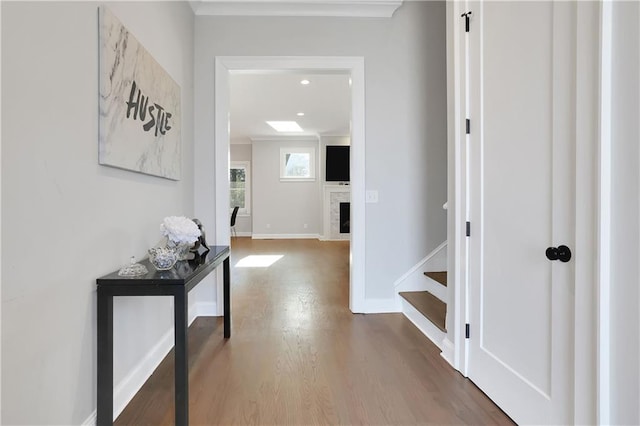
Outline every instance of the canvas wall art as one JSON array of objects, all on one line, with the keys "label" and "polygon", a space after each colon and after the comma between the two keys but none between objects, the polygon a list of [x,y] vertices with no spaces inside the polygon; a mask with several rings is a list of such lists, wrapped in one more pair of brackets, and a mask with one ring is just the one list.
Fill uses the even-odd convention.
[{"label": "canvas wall art", "polygon": [[124,26],[106,7],[100,7],[99,12],[100,40],[100,107],[99,162],[101,164],[176,180],[181,178],[181,93],[178,85]]}]

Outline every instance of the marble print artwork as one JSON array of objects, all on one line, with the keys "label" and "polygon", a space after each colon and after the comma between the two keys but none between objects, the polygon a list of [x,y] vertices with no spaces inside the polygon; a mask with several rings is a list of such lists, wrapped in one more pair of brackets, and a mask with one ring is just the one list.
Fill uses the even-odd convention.
[{"label": "marble print artwork", "polygon": [[100,7],[100,110],[99,163],[106,165],[176,180],[181,178],[181,97],[180,88],[175,82],[136,39],[108,9]]}]

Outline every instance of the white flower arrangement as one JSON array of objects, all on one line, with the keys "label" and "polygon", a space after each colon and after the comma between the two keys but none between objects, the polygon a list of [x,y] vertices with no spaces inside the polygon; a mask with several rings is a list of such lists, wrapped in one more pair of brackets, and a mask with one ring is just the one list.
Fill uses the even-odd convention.
[{"label": "white flower arrangement", "polygon": [[170,217],[165,217],[160,227],[162,234],[170,241],[177,245],[184,244],[188,244],[190,245],[197,241],[201,234],[201,232],[196,224],[190,219],[183,216],[168,216]]}]

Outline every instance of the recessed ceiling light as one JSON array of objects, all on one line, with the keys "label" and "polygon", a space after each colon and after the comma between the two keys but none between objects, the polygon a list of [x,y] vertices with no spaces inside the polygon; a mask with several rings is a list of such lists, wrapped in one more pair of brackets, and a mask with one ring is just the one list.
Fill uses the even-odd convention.
[{"label": "recessed ceiling light", "polygon": [[303,112],[299,112],[298,111],[297,116],[303,116],[306,114]]},{"label": "recessed ceiling light", "polygon": [[267,124],[279,132],[303,132],[303,129],[294,121],[266,121]]},{"label": "recessed ceiling light", "polygon": [[310,83],[310,81],[306,79],[304,79],[300,81],[300,84],[305,85],[309,85]]}]

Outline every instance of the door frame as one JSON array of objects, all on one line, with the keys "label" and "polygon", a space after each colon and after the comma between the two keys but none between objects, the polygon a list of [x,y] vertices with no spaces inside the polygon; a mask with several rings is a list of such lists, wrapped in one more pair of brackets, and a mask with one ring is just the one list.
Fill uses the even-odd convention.
[{"label": "door frame", "polygon": [[[196,195],[216,199],[207,204],[212,210],[211,215],[215,217],[215,234],[216,244],[229,245],[230,233],[228,218],[230,143],[229,130],[230,95],[229,77],[232,73],[243,72],[270,72],[345,73],[351,77],[351,212],[352,217],[350,255],[349,309],[354,313],[365,313],[365,145],[365,90],[364,57],[319,57],[255,56],[217,56],[215,60],[215,114],[214,121],[215,125],[214,156],[215,171],[212,178],[215,183],[215,191]],[[221,286],[218,286],[218,300],[222,300]]]},{"label": "door frame", "polygon": [[467,304],[467,279],[468,249],[466,237],[467,200],[466,134],[464,130],[466,114],[465,34],[460,16],[467,8],[466,2],[446,2],[447,29],[448,97],[448,190],[447,213],[448,232],[447,257],[448,281],[452,284],[449,288],[447,322],[446,327],[448,331],[443,347],[443,356],[456,369],[467,377],[467,343],[465,337],[465,326],[468,321]]},{"label": "door frame", "polygon": [[[607,8],[598,3],[572,3],[572,23],[575,36],[575,85],[573,95],[575,122],[573,137],[577,140],[575,152],[575,230],[576,238],[573,264],[575,275],[573,314],[574,339],[572,343],[574,363],[573,380],[573,423],[593,424],[608,417],[608,330],[608,256],[600,250],[608,244],[607,225],[608,163],[607,108],[606,104],[607,84],[606,62],[608,58],[606,33],[610,19]],[[444,346],[443,356],[466,377],[469,352],[464,330],[469,317],[468,242],[466,232],[468,189],[465,120],[468,116],[464,20],[461,15],[473,8],[473,1],[447,2],[448,117],[448,148],[449,152],[448,193],[448,251],[449,259],[448,268],[452,284],[449,290],[450,313],[447,318],[448,342],[452,347]]]}]

